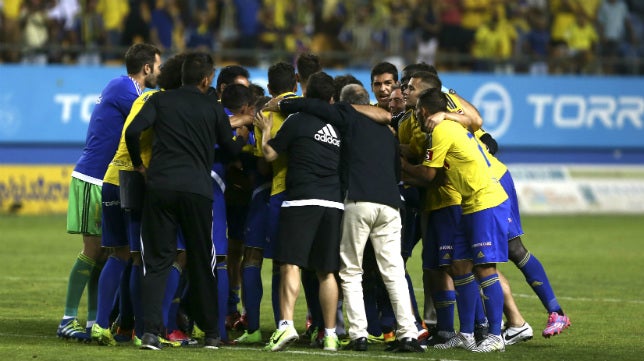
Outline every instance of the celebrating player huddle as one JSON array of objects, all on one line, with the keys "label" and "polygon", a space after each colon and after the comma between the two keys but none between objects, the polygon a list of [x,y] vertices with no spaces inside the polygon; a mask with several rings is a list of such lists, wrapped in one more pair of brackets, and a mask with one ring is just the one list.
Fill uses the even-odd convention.
[{"label": "celebrating player huddle", "polygon": [[[555,336],[570,326],[539,260],[524,247],[516,193],[510,172],[495,156],[498,144],[483,128],[484,122],[476,108],[442,83],[433,66],[422,63],[405,66],[400,81],[397,67],[384,61],[372,68],[370,85],[378,104],[370,105],[367,89],[349,74],[333,78],[322,71],[317,55],[301,53],[295,65],[279,61],[268,68],[268,97],[250,81],[248,71],[239,65],[221,68],[214,88],[210,87],[215,75],[213,58],[204,52],[171,56],[161,67],[158,49],[148,45],[134,45],[125,56],[129,76],[115,79],[106,87],[91,117],[86,146],[71,179],[67,232],[83,234],[84,248],[70,274],[65,312],[57,332],[60,337],[108,345],[130,342],[144,349],[198,345],[212,349],[258,344],[268,351],[281,351],[300,338],[327,351],[366,351],[383,343],[386,351],[407,352],[460,348],[475,352],[504,351],[506,346],[533,338],[533,330],[516,307],[507,281],[495,266],[510,259],[520,269],[549,314],[543,337]],[[263,335],[259,324],[263,287],[261,272],[264,257],[273,259],[271,299],[275,324],[273,335]],[[418,241],[422,240],[424,310],[421,314],[405,264]],[[86,328],[78,322],[78,304],[86,284],[89,303]],[[306,297],[307,316],[294,314],[301,284]],[[294,320],[307,317],[307,328],[298,332]],[[244,331],[238,338],[229,338],[230,330]],[[458,311],[459,329],[454,328],[455,307]],[[144,86],[160,90],[142,94]],[[296,96],[299,83],[303,97]]]}]

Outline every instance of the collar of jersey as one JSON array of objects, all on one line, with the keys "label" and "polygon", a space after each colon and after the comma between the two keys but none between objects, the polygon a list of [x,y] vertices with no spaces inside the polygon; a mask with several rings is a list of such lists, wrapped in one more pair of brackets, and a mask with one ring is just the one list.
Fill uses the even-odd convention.
[{"label": "collar of jersey", "polygon": [[282,97],[283,99],[287,98],[298,97],[298,95],[296,93],[292,92],[286,92],[279,95],[278,96],[278,97]]},{"label": "collar of jersey", "polygon": [[137,94],[138,95],[140,96],[145,88],[141,88],[138,82],[132,77],[128,75],[128,77],[132,82],[135,87]]}]

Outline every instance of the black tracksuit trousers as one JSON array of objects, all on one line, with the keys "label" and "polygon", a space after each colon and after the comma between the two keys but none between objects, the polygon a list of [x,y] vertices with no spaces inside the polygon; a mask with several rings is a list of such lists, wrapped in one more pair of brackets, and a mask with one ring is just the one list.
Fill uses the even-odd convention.
[{"label": "black tracksuit trousers", "polygon": [[193,193],[153,189],[147,187],[142,216],[142,255],[144,270],[142,282],[142,303],[144,310],[144,332],[164,336],[163,331],[162,303],[165,293],[167,276],[176,258],[177,233],[180,228],[186,244],[187,268],[189,289],[188,312],[200,328],[205,332],[205,336],[211,338],[219,337],[217,325],[218,318],[217,293],[217,285],[215,275],[215,252],[212,240],[212,199]]}]

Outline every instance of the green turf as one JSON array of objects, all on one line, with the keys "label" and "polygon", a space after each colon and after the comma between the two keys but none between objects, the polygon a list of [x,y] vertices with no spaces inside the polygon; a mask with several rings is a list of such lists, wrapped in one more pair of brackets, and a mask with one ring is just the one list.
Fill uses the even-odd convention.
[{"label": "green turf", "polygon": [[[393,355],[381,351],[382,347],[373,347],[366,353],[342,352],[334,356],[299,344],[282,353],[262,352],[259,347],[229,347],[215,351],[199,349],[165,349],[161,352],[148,352],[125,346],[109,348],[64,341],[56,338],[55,329],[62,315],[68,272],[81,246],[80,236],[66,235],[64,216],[23,217],[0,215],[0,237],[2,248],[0,255],[0,358],[10,360],[95,360],[102,359],[177,360],[264,360],[394,359],[457,360],[644,360],[644,285],[641,269],[644,258],[641,235],[644,229],[642,216],[608,216],[524,217],[525,244],[544,264],[560,302],[572,320],[572,327],[560,335],[548,340],[539,336],[547,317],[539,301],[525,283],[519,271],[511,263],[501,267],[510,281],[517,302],[524,316],[534,328],[535,338],[528,342],[508,347],[504,354],[473,354],[463,350],[429,351],[424,354]],[[272,314],[270,306],[270,261],[264,264],[264,292],[262,328],[265,339],[270,335]],[[418,247],[409,265],[421,301],[420,248]],[[304,322],[304,307],[301,295],[296,313],[296,326],[301,332]],[[85,303],[84,298],[79,315],[84,323]]]}]

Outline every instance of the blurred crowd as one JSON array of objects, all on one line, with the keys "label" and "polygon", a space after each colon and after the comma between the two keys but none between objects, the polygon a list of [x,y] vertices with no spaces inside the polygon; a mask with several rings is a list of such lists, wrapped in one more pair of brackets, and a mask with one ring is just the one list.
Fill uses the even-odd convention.
[{"label": "blurred crowd", "polygon": [[359,0],[351,1],[329,0],[0,0],[0,62],[42,64],[54,63],[95,64],[118,62],[129,45],[139,42],[149,42],[161,48],[166,56],[189,49],[209,50],[215,54],[219,63],[237,63],[247,66],[262,66],[306,51],[320,54],[324,65],[330,67],[370,68],[375,63],[386,60],[398,65],[422,61],[447,71],[478,71],[507,73],[644,74],[644,62],[639,61],[644,54],[644,0]]}]

